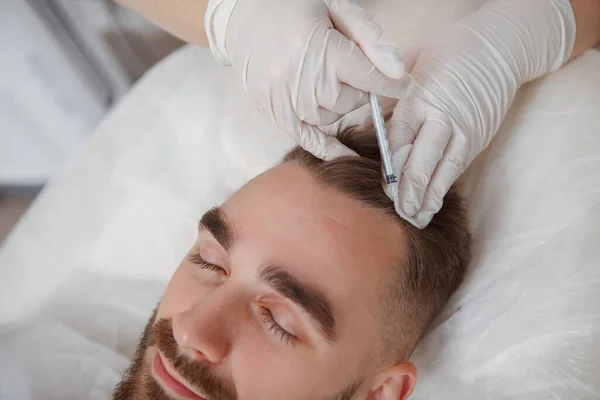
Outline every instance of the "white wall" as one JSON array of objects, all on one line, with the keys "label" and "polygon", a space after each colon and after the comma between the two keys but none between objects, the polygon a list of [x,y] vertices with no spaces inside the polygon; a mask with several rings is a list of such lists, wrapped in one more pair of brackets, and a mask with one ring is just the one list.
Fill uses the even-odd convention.
[{"label": "white wall", "polygon": [[[55,0],[51,6],[46,0],[0,0],[0,187],[7,185],[41,185],[73,157],[110,106],[127,91],[133,81],[176,46],[174,41],[172,48],[155,51],[153,38],[168,36],[139,18],[119,8],[118,20],[109,12],[110,4],[101,0],[89,1]],[[62,29],[63,24],[52,14],[52,7],[59,7],[68,22],[68,29]],[[131,54],[152,53],[143,60]],[[125,42],[123,34],[138,33]],[[111,44],[107,39],[111,33],[118,39]],[[78,45],[84,49],[85,57],[78,49]],[[136,49],[135,39],[139,41],[140,49]]]},{"label": "white wall", "polygon": [[0,184],[42,184],[81,144],[90,130],[104,114],[106,95],[93,86],[79,68],[71,62],[56,39],[26,2],[22,0],[1,0],[0,5]]}]

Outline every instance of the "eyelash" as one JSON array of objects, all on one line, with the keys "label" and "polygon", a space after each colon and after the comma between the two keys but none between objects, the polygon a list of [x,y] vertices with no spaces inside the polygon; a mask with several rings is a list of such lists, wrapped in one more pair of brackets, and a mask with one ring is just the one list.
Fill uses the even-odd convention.
[{"label": "eyelash", "polygon": [[195,253],[188,256],[191,262],[199,266],[204,269],[205,269],[218,273],[225,274],[226,276],[226,271],[222,268],[214,264],[209,263],[204,260],[198,253]]},{"label": "eyelash", "polygon": [[276,321],[272,313],[268,308],[260,306],[259,308],[259,312],[261,316],[264,323],[268,324],[269,330],[273,332],[277,336],[278,336],[283,343],[295,347],[298,341],[297,337],[291,334],[281,327]]},{"label": "eyelash", "polygon": [[[291,334],[281,327],[276,321],[270,309],[260,306],[259,311],[263,323],[268,324],[269,330],[275,334],[285,344],[295,347],[298,341],[297,337]],[[226,274],[226,271],[222,268],[216,265],[207,262],[197,253],[189,254],[190,261],[204,269],[206,269],[217,273]]]}]

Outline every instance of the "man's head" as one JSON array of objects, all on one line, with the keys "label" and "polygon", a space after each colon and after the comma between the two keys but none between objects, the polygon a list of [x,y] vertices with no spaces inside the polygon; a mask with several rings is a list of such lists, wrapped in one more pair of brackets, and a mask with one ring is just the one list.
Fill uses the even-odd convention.
[{"label": "man's head", "polygon": [[307,399],[326,400],[373,399],[396,400],[408,397],[417,378],[414,367],[407,360],[426,328],[462,281],[470,255],[470,237],[462,202],[453,189],[446,195],[443,207],[426,229],[418,230],[398,217],[381,187],[380,159],[376,139],[372,129],[342,128],[337,137],[360,155],[323,162],[298,147],[285,156],[284,162],[249,182],[219,207],[209,211],[200,219],[198,239],[175,273],[145,331],[130,368],[115,392],[115,400],[199,398],[204,395],[209,400],[244,400]]}]

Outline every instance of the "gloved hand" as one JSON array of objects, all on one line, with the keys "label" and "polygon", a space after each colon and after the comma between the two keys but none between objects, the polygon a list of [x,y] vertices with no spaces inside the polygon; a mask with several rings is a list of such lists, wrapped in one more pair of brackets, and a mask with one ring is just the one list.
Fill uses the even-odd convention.
[{"label": "gloved hand", "polygon": [[453,183],[480,152],[486,148],[499,128],[520,86],[558,68],[567,61],[572,51],[575,38],[575,20],[569,0],[490,0],[477,11],[461,21],[440,32],[436,39],[421,47],[412,60],[407,57],[407,69],[416,81],[415,89],[409,98],[398,102],[388,126],[388,131],[395,169],[399,182],[399,201],[396,205],[397,213],[419,228],[425,227],[442,206],[443,198]]},{"label": "gloved hand", "polygon": [[222,64],[232,66],[242,80],[246,91],[260,111],[304,148],[321,159],[330,159],[342,155],[356,155],[331,136],[318,127],[332,124],[344,115],[369,102],[368,91],[401,99],[409,82],[401,79],[404,73],[404,66],[391,41],[387,39],[381,29],[354,0],[210,0],[205,20],[211,51]]}]

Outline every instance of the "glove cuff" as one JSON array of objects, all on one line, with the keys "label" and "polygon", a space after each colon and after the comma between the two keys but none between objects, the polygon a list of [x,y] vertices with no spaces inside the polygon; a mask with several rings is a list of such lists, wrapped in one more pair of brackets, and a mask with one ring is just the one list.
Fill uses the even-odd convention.
[{"label": "glove cuff", "polygon": [[229,21],[236,4],[238,0],[210,0],[207,9],[205,16],[205,27],[210,49],[213,55],[218,62],[225,66],[231,66],[226,47],[226,40]]},{"label": "glove cuff", "polygon": [[576,36],[576,22],[574,12],[570,0],[551,0],[552,4],[562,19],[561,34],[562,41],[559,55],[556,59],[554,64],[551,66],[550,71],[554,71],[557,70],[570,59],[574,47]]}]

